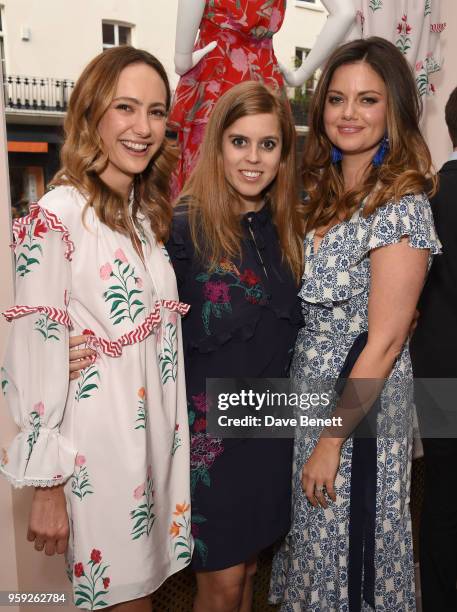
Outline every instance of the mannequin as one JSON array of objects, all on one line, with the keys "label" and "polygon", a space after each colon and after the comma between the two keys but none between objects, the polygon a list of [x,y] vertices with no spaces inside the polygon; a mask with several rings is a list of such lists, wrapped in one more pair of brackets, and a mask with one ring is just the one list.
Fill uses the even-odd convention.
[{"label": "mannequin", "polygon": [[434,88],[429,79],[430,75],[439,70],[441,66],[440,51],[440,34],[447,25],[440,22],[440,0],[398,0],[394,2],[390,0],[354,0],[357,6],[357,18],[345,41],[373,36],[380,36],[394,43],[404,54],[415,73],[416,83],[420,94],[425,102],[425,96],[434,94]]},{"label": "mannequin", "polygon": [[[293,87],[302,85],[342,40],[355,20],[356,12],[354,0],[321,0],[329,13],[329,17],[312,50],[298,70],[289,70],[279,65],[273,51],[272,38],[282,25],[287,0],[273,0],[267,9],[263,0],[217,0],[213,2],[202,0],[179,0],[176,33],[175,58],[175,71],[182,77],[178,85],[169,121],[170,129],[177,131],[181,156],[173,191],[178,194],[195,164],[206,124],[215,102],[225,91],[239,82],[247,80],[261,80],[274,89],[281,89],[286,84]],[[198,31],[199,35],[194,44]]]}]

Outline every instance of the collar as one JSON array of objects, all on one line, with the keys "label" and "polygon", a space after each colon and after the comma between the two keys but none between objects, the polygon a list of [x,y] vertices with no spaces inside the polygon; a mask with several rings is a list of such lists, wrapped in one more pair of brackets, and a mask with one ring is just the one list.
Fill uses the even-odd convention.
[{"label": "collar", "polygon": [[457,160],[457,149],[455,150],[454,150],[450,157],[448,161],[452,161]]}]

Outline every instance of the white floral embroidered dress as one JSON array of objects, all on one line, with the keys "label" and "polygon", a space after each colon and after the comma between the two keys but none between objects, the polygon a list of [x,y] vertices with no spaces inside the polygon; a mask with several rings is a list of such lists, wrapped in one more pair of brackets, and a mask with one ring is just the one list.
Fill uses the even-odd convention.
[{"label": "white floral embroidered dress", "polygon": [[357,22],[347,37],[348,40],[373,36],[379,36],[392,42],[404,55],[413,69],[419,93],[423,97],[434,93],[434,88],[429,76],[440,69],[440,34],[447,25],[440,20],[440,0],[354,0],[357,8]]},{"label": "white floral embroidered dress", "polygon": [[[189,564],[192,550],[189,498],[189,447],[180,318],[189,308],[178,301],[175,275],[164,247],[157,243],[144,218],[142,241],[145,266],[127,237],[108,229],[89,208],[82,222],[85,199],[72,187],[59,187],[46,194],[38,204],[32,204],[28,216],[16,222],[14,230],[17,280],[16,306],[3,313],[13,326],[2,375],[2,387],[14,418],[21,431],[1,459],[0,470],[15,486],[32,485],[50,486],[65,482],[71,531],[67,570],[72,580],[76,607],[95,609],[143,596],[156,590],[167,577]],[[97,357],[77,381],[68,381],[68,338],[71,334],[89,333],[88,344],[97,351]]]}]

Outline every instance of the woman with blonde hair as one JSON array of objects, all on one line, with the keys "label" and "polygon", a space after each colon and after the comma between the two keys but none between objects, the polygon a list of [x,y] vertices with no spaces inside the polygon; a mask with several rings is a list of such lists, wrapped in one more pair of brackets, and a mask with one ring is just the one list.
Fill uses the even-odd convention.
[{"label": "woman with blonde hair", "polygon": [[[66,552],[68,574],[73,583],[74,604],[91,610],[113,605],[131,611],[150,610],[149,596],[167,577],[189,564],[192,552],[189,501],[189,447],[180,318],[189,308],[178,301],[175,277],[164,248],[172,215],[168,200],[168,183],[174,157],[165,139],[166,116],[170,105],[170,88],[162,64],[147,52],[120,46],[100,54],[85,68],[73,91],[66,120],[61,169],[53,181],[53,187],[14,227],[17,281],[17,304],[4,314],[13,325],[2,376],[2,386],[14,417],[21,430],[2,459],[0,470],[15,486],[35,486],[27,538],[48,555]],[[96,355],[76,380],[67,383],[69,331],[84,333]]]},{"label": "woman with blonde hair", "polygon": [[[333,415],[342,417],[343,428],[325,428],[316,435],[300,430],[295,438],[292,528],[273,564],[271,598],[284,612],[362,610],[415,611],[414,570],[409,502],[412,432],[412,373],[407,339],[408,331],[432,255],[440,251],[426,193],[433,191],[431,156],[419,129],[420,103],[412,74],[402,54],[389,42],[375,37],[348,43],[334,52],[324,69],[312,103],[310,129],[304,159],[304,186],[308,195],[304,274],[301,294],[305,326],[299,333],[290,375],[298,389],[309,380],[331,381],[341,375],[349,380]],[[366,409],[371,407],[378,434],[364,439],[351,435]],[[327,417],[332,413],[319,407],[317,416]]]},{"label": "woman with blonde hair", "polygon": [[291,353],[300,322],[297,289],[302,270],[303,214],[297,191],[294,127],[287,101],[260,83],[247,82],[236,86],[221,97],[209,120],[198,164],[179,201],[167,247],[176,272],[181,299],[193,306],[183,323],[187,392],[191,433],[192,530],[195,544],[192,566],[197,575],[198,590],[194,605],[195,612],[247,612],[252,607],[252,583],[258,553],[285,535],[290,524],[291,439],[219,439],[206,434],[206,419],[211,401],[206,394],[206,378],[277,378],[287,376]]}]

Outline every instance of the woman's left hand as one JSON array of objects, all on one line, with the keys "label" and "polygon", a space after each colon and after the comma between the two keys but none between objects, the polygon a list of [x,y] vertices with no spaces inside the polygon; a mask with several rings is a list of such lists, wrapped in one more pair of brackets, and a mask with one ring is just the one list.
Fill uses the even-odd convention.
[{"label": "woman's left hand", "polygon": [[332,438],[321,437],[308,460],[303,467],[302,474],[302,487],[305,494],[311,504],[316,508],[319,504],[324,508],[328,508],[328,502],[326,498],[326,492],[331,501],[336,501],[336,496],[334,488],[334,484],[340,461],[340,453],[341,445],[339,440]]}]

